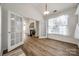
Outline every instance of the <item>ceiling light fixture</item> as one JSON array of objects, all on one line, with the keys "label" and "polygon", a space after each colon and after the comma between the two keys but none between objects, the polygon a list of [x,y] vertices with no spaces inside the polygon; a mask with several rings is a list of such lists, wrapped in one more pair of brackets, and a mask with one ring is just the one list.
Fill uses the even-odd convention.
[{"label": "ceiling light fixture", "polygon": [[49,13],[49,11],[47,9],[47,5],[46,3],[45,8],[44,15],[48,15]]}]

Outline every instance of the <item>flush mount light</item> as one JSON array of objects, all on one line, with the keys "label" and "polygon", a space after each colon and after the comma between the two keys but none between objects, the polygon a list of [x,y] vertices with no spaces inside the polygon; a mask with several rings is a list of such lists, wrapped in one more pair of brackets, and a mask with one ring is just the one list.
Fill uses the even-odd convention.
[{"label": "flush mount light", "polygon": [[45,8],[44,15],[48,15],[49,13],[49,11],[47,9],[47,5],[46,3]]},{"label": "flush mount light", "polygon": [[49,14],[49,11],[45,11],[44,14],[45,15]]}]

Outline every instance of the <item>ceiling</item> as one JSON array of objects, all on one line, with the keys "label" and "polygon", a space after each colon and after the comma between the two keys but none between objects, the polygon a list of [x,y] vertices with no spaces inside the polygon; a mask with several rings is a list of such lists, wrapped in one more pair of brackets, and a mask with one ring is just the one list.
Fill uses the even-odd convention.
[{"label": "ceiling", "polygon": [[[52,11],[57,10],[57,12],[59,12],[72,7],[76,7],[77,5],[77,3],[48,3],[47,6],[48,11],[50,11],[50,14],[54,14],[54,12]],[[34,3],[30,4],[33,6],[38,10],[39,10],[40,13],[43,14],[45,10],[45,5],[47,4],[43,3]]]},{"label": "ceiling", "polygon": [[[54,14],[54,12],[52,11],[57,10],[57,12],[60,12],[64,10],[72,7],[75,7],[79,4],[75,3],[47,3],[47,8],[49,12],[50,10],[50,14]],[[22,5],[24,7],[28,7],[26,6],[30,5],[34,7],[36,10],[37,8],[37,12],[38,11],[43,15],[45,14],[43,14],[45,10],[45,7],[46,3],[20,3],[12,4],[12,3],[8,5],[17,5],[21,6]],[[31,6],[29,6],[29,7],[30,7]]]}]

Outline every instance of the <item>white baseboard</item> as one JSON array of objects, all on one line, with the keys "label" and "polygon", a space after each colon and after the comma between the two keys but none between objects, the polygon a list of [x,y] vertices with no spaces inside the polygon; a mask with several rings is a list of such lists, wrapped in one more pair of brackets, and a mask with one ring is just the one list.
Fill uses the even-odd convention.
[{"label": "white baseboard", "polygon": [[38,38],[48,38],[45,36],[41,36]]},{"label": "white baseboard", "polygon": [[79,44],[77,44],[77,45],[79,49]]},{"label": "white baseboard", "polygon": [[77,42],[78,47],[79,49],[79,44]]},{"label": "white baseboard", "polygon": [[76,44],[78,47],[79,49],[79,39],[76,39]]}]

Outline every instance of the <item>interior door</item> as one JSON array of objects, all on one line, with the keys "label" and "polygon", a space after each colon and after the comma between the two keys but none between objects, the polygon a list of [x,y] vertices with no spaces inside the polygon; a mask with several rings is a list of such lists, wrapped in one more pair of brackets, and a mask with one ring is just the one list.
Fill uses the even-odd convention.
[{"label": "interior door", "polygon": [[8,51],[9,51],[21,45],[22,44],[23,44],[22,34],[23,30],[23,26],[22,23],[23,25],[22,18],[21,16],[16,14],[12,12],[9,12],[8,25]]}]

